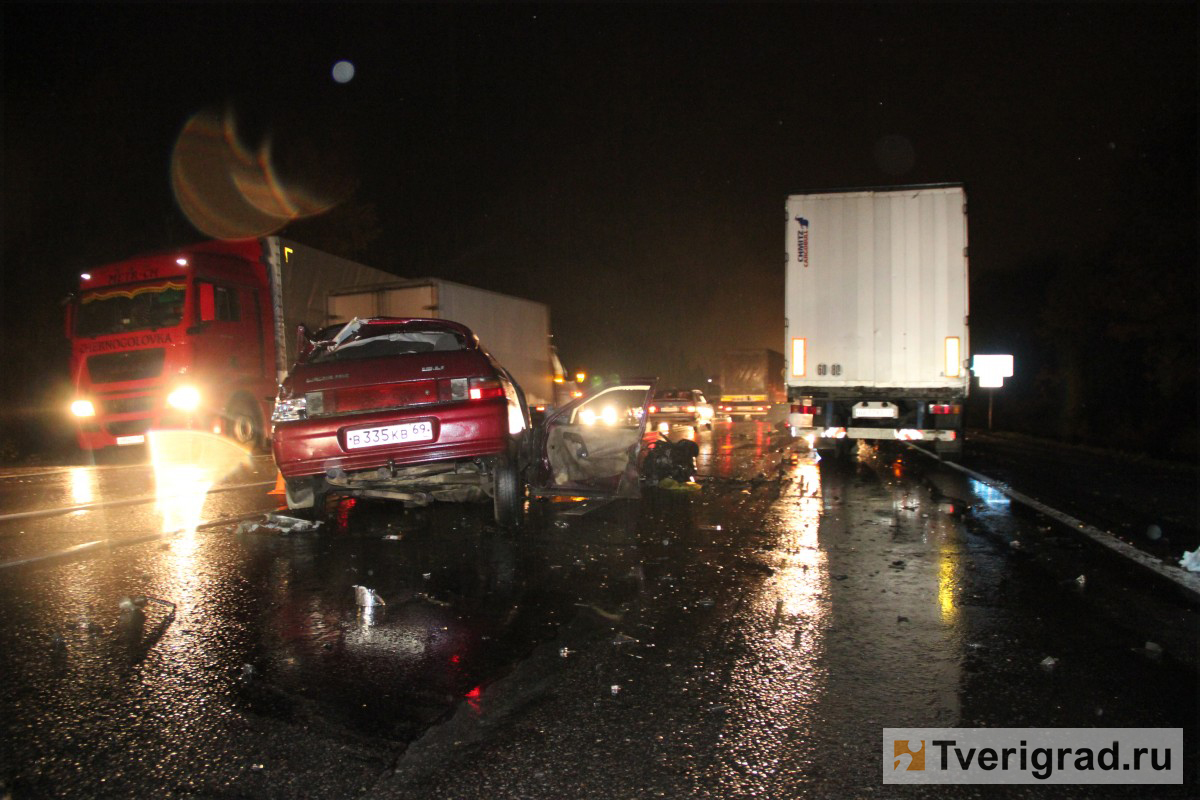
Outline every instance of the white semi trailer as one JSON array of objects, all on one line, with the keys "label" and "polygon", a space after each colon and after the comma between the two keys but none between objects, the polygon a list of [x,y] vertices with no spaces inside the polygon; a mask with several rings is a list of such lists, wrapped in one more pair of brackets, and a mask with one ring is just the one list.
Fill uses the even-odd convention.
[{"label": "white semi trailer", "polygon": [[964,187],[959,184],[934,185],[791,195],[786,202],[785,372],[792,430],[823,454],[848,453],[857,440],[905,440],[931,442],[939,453],[953,456],[962,451],[963,405],[969,390],[967,207]]}]

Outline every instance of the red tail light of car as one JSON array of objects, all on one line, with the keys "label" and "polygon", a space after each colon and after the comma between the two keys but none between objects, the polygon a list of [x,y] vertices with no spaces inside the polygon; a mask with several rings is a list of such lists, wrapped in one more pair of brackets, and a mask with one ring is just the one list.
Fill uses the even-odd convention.
[{"label": "red tail light of car", "polygon": [[468,396],[470,400],[482,400],[494,398],[503,398],[505,395],[503,385],[498,379],[492,378],[472,378],[469,383]]}]

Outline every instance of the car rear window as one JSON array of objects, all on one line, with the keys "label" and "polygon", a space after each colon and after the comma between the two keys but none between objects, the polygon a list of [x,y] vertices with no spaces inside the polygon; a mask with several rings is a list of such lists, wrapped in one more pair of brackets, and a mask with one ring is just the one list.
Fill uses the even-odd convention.
[{"label": "car rear window", "polygon": [[656,393],[654,397],[659,400],[692,400],[692,395],[690,391],[669,390]]},{"label": "car rear window", "polygon": [[339,343],[324,346],[309,358],[309,363],[325,363],[405,355],[417,353],[451,351],[467,349],[467,342],[458,334],[443,330],[419,330],[388,328],[377,329],[373,326],[362,328],[353,336]]}]

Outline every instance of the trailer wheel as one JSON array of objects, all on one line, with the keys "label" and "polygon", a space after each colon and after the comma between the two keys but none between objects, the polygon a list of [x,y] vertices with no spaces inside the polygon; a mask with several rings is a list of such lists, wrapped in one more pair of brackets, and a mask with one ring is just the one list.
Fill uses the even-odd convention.
[{"label": "trailer wheel", "polygon": [[508,456],[501,456],[496,459],[493,469],[493,485],[494,518],[500,526],[508,528],[517,527],[524,521],[524,493],[519,470],[514,460]]}]

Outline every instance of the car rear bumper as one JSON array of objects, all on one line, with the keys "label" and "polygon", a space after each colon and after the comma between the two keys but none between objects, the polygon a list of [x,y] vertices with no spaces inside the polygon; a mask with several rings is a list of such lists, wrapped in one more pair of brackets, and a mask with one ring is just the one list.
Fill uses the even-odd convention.
[{"label": "car rear bumper", "polygon": [[[313,419],[277,424],[272,437],[272,449],[278,469],[287,478],[317,475],[338,469],[348,472],[373,469],[393,464],[397,466],[492,457],[507,451],[510,439],[506,407],[502,401],[431,408],[425,414],[415,410],[399,416],[395,411]],[[388,444],[358,449],[346,449],[345,431],[417,420],[431,420],[434,426],[434,440],[427,442]]]}]

